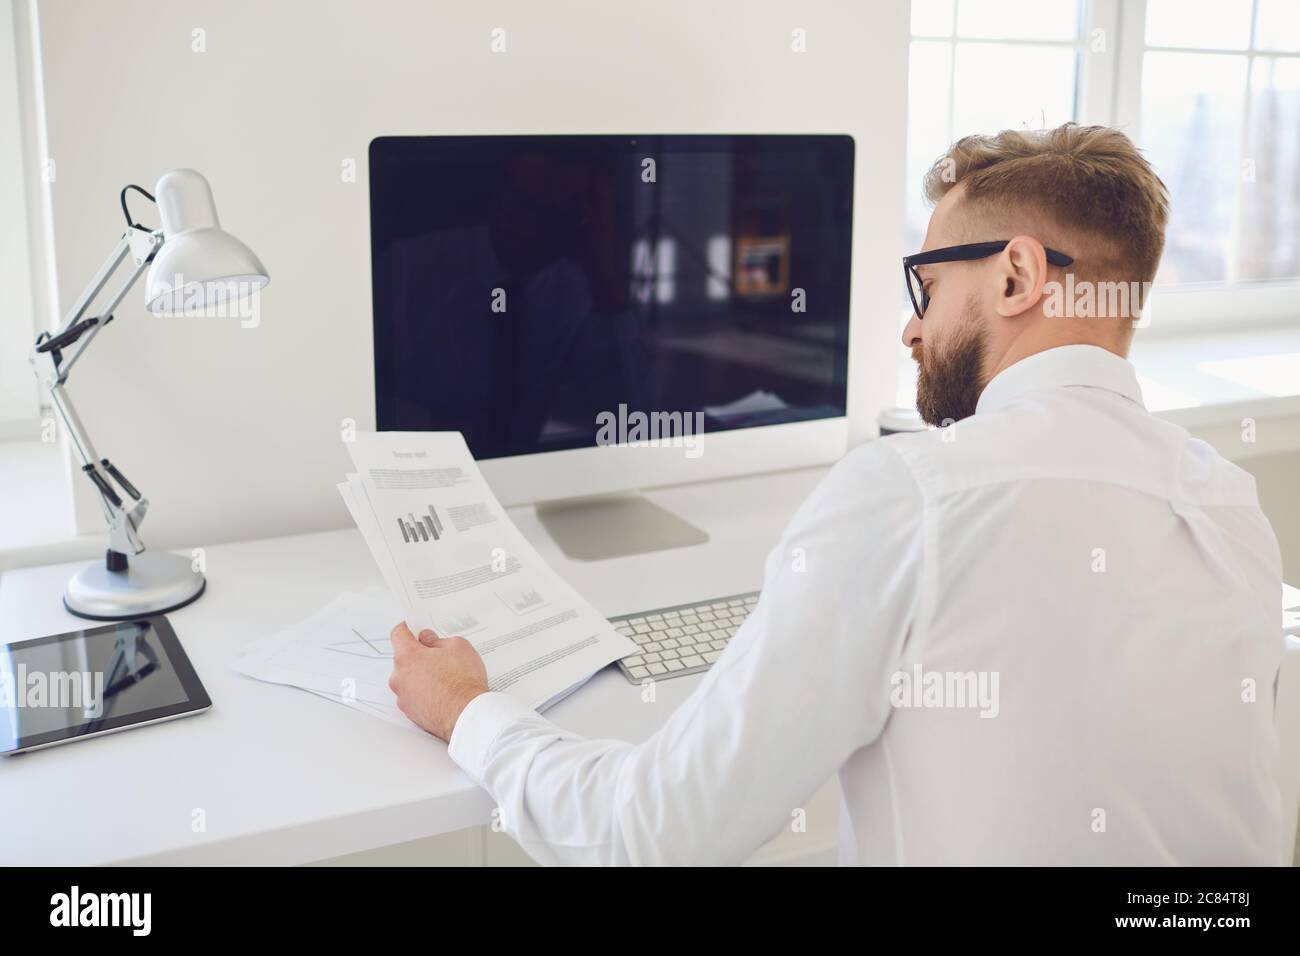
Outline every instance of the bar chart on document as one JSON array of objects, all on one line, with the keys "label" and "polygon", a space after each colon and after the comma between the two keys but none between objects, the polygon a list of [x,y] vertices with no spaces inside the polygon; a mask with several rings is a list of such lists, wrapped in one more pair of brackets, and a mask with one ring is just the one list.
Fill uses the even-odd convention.
[{"label": "bar chart on document", "polygon": [[[358,433],[347,447],[357,472],[339,487],[392,592],[403,605],[414,634],[429,626],[442,636],[462,636],[471,642],[483,659],[491,690],[509,690],[531,707],[544,706],[617,658],[633,653],[637,646],[618,632],[545,563],[511,521],[485,481],[460,433]],[[369,630],[335,636],[325,652],[338,661],[360,661],[376,653]]]},{"label": "bar chart on document", "polygon": [[506,607],[518,616],[526,616],[547,606],[549,602],[544,598],[537,588],[533,587],[529,581],[525,580],[521,582],[512,581],[500,585],[495,589],[497,596]]},{"label": "bar chart on document", "polygon": [[442,540],[444,529],[436,510],[433,505],[428,505],[426,513],[417,515],[409,512],[404,516],[398,516],[397,521],[404,543],[409,544],[416,544]]}]

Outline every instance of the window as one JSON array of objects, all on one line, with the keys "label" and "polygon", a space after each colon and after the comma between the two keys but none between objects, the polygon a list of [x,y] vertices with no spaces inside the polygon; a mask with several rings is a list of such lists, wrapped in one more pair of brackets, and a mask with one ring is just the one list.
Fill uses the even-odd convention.
[{"label": "window", "polygon": [[3,306],[0,310],[0,441],[10,438],[34,438],[38,433],[39,408],[37,383],[28,358],[36,333],[32,293],[28,224],[22,147],[22,121],[15,24],[8,5],[0,8],[0,288],[4,293]]},{"label": "window", "polygon": [[1140,89],[1140,141],[1171,191],[1174,206],[1158,282],[1165,285],[1290,280],[1300,279],[1300,5],[1293,0],[1147,0]]},{"label": "window", "polygon": [[[921,177],[956,138],[969,133],[995,131],[1006,128],[1038,128],[1058,125],[1078,117],[1079,66],[1083,48],[1081,0],[912,0],[907,161],[906,251],[920,250],[930,211],[920,192]],[[1024,76],[1034,77],[1033,84],[1025,85]]]},{"label": "window", "polygon": [[[905,254],[921,250],[931,210],[921,193],[921,179],[934,161],[961,135],[1011,128],[1051,127],[1081,117],[1086,47],[1085,0],[912,0],[906,173]],[[898,406],[911,408],[915,401],[916,366],[904,351],[899,365]],[[900,333],[913,308],[902,287]],[[1024,76],[1034,77],[1034,83],[1026,85]]]},{"label": "window", "polygon": [[[1144,150],[1171,191],[1172,216],[1145,337],[1202,329],[1229,330],[1247,322],[1294,323],[1300,316],[1300,2],[1293,0],[940,0],[912,0],[904,251],[920,250],[930,210],[920,193],[921,176],[954,139],[966,133],[1053,126],[1069,120],[1119,126]],[[912,405],[916,367],[907,359],[900,375],[899,404]],[[911,308],[902,289],[904,322]]]}]

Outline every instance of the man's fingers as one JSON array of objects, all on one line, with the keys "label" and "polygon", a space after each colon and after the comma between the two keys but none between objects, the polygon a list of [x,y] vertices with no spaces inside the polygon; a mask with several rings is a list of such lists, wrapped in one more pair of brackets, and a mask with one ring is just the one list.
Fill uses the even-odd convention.
[{"label": "man's fingers", "polygon": [[412,633],[408,625],[403,621],[393,628],[390,635],[395,657],[401,652],[409,648],[416,643],[416,638]]},{"label": "man's fingers", "polygon": [[435,632],[430,629],[425,629],[420,632],[418,638],[419,642],[427,647],[439,647],[444,643],[444,639],[439,637]]},{"label": "man's fingers", "polygon": [[[390,633],[395,655],[404,648],[408,648],[417,644],[432,648],[446,647],[453,638],[441,637],[431,629],[422,629],[416,637],[405,622],[400,622]],[[463,640],[461,637],[453,640]]]}]

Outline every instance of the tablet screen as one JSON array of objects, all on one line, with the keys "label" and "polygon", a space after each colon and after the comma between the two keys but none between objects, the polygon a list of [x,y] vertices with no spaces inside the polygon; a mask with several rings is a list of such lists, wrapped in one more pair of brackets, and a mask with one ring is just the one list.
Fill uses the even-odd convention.
[{"label": "tablet screen", "polygon": [[0,647],[0,753],[101,733],[136,724],[175,716],[208,706],[208,701],[166,619],[156,618],[110,624]]}]

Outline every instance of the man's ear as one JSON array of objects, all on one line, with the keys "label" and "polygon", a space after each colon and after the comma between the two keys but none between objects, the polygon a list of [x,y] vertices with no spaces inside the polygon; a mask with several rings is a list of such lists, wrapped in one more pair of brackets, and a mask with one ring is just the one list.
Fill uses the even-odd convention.
[{"label": "man's ear", "polygon": [[1019,235],[1011,240],[995,261],[995,307],[998,314],[1005,318],[1012,318],[1022,314],[1037,305],[1041,299],[1046,279],[1047,265],[1044,246],[1031,236]]}]

